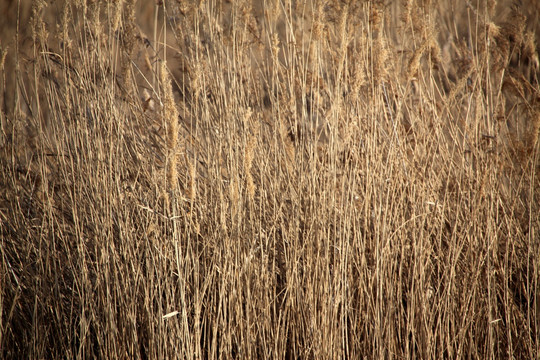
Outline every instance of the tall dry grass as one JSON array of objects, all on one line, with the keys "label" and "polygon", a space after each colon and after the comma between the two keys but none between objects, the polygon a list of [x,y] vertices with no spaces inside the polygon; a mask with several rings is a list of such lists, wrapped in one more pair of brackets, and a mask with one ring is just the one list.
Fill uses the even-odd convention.
[{"label": "tall dry grass", "polygon": [[44,1],[5,1],[0,7],[7,20],[0,25],[0,169],[0,349],[2,358],[174,358],[369,359],[540,358],[540,169],[539,154],[540,102],[538,46],[539,14],[533,1],[489,1],[485,2],[268,0],[256,1]]}]

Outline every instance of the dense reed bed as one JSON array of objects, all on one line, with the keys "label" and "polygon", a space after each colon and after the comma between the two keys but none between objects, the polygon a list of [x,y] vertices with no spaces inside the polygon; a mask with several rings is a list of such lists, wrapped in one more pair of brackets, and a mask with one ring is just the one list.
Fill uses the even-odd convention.
[{"label": "dense reed bed", "polygon": [[6,1],[0,5],[3,21],[0,30],[0,358],[261,359],[540,359],[540,166],[539,157],[540,101],[538,45],[540,17],[535,1],[327,1],[319,0],[169,1]]}]

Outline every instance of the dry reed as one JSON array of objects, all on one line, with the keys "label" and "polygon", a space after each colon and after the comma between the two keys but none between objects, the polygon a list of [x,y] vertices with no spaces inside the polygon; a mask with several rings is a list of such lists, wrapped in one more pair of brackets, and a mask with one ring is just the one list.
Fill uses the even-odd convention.
[{"label": "dry reed", "polygon": [[540,359],[540,100],[538,48],[539,20],[534,1],[488,1],[479,5],[466,1],[214,1],[105,2],[64,0],[61,5],[43,0],[0,3],[0,13],[8,19],[0,24],[0,358],[155,358],[388,359],[503,358]]}]

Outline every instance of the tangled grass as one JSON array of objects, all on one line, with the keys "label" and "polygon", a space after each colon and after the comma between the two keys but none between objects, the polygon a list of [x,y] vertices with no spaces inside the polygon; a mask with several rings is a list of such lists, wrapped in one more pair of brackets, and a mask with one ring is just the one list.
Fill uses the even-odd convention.
[{"label": "tangled grass", "polygon": [[0,26],[0,357],[5,358],[171,358],[372,359],[540,358],[540,165],[539,158],[540,100],[538,46],[540,16],[534,1],[345,1],[302,0],[186,1],[9,1],[0,5],[6,20]]}]

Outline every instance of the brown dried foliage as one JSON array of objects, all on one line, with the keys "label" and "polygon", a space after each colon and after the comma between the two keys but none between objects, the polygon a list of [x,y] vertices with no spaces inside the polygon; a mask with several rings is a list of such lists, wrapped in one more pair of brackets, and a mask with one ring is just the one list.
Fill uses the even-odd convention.
[{"label": "brown dried foliage", "polygon": [[540,170],[539,157],[540,105],[538,42],[540,28],[534,0],[487,2],[478,6],[468,1],[202,1],[110,2],[66,0],[60,3],[13,1],[1,3],[0,72],[0,358],[408,358],[538,358],[540,346]]}]

